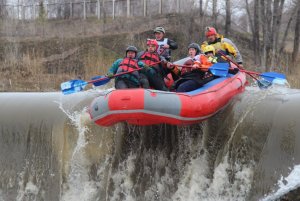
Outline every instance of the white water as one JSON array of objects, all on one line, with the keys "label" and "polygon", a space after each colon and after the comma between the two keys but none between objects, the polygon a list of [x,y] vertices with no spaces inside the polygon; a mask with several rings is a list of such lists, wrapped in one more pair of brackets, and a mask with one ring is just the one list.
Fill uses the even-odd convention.
[{"label": "white water", "polygon": [[295,165],[291,170],[290,174],[286,177],[284,177],[282,176],[278,182],[277,185],[278,190],[275,191],[261,200],[262,201],[272,201],[278,199],[282,196],[291,191],[300,187],[300,165]]},{"label": "white water", "polygon": [[[66,96],[61,96],[59,101],[54,103],[60,107],[59,113],[53,110],[53,103],[47,113],[46,123],[51,115],[56,118],[66,115],[71,122],[66,121],[67,126],[58,125],[58,129],[64,132],[63,143],[67,143],[64,152],[71,155],[57,158],[64,162],[61,172],[50,172],[54,169],[49,162],[50,179],[62,174],[63,180],[53,180],[51,184],[59,185],[59,189],[54,192],[60,192],[59,199],[64,201],[77,200],[123,200],[130,201],[141,200],[188,201],[202,200],[207,201],[229,201],[233,200],[246,201],[253,184],[253,178],[256,164],[247,158],[245,153],[254,154],[250,152],[242,152],[242,158],[238,158],[236,153],[243,149],[243,145],[258,146],[260,144],[247,144],[249,138],[254,137],[254,133],[247,134],[247,129],[252,130],[251,125],[264,127],[269,126],[271,134],[267,132],[268,138],[275,138],[274,141],[280,144],[287,129],[286,135],[297,137],[298,127],[294,126],[293,129],[287,130],[290,116],[296,120],[297,112],[292,106],[297,103],[299,91],[280,87],[272,88],[268,90],[259,90],[254,87],[247,87],[246,92],[236,100],[235,104],[229,104],[229,111],[225,111],[225,115],[215,119],[218,124],[202,124],[194,132],[191,125],[177,130],[172,127],[176,132],[172,133],[167,130],[159,130],[158,135],[147,131],[142,127],[131,127],[130,129],[141,130],[137,132],[128,131],[124,132],[121,127],[117,126],[103,129],[90,123],[86,111],[86,107],[96,91],[83,92]],[[6,183],[7,188],[0,189],[0,201],[7,200],[8,193],[6,189],[17,187],[17,195],[13,194],[15,201],[47,199],[48,186],[42,185],[45,171],[40,174],[34,167],[45,167],[40,164],[48,163],[50,157],[44,161],[42,157],[34,165],[27,165],[28,161],[17,174],[17,185],[14,185],[14,177]],[[275,155],[264,155],[279,167],[267,173],[272,174],[279,169],[286,172],[278,172],[285,176],[265,184],[270,189],[276,189],[263,198],[259,197],[262,201],[270,201],[275,200],[290,191],[300,186],[300,165],[296,165],[287,172],[288,165],[277,164]],[[29,94],[26,107],[23,112],[17,107],[16,111],[23,117],[28,115],[28,110],[32,111],[34,118],[39,120],[45,114],[44,107],[50,107],[46,104],[49,96],[60,97],[55,94]],[[213,126],[221,128],[220,135],[228,135],[219,151],[215,151],[221,153],[212,168],[209,154],[204,145],[212,132],[208,131]],[[159,145],[142,140],[147,136],[149,141],[162,135],[178,137],[178,142],[173,142],[167,138],[161,138],[165,142]],[[9,104],[10,100],[4,102],[10,106],[1,111],[6,112],[2,122],[6,120],[15,121],[15,117],[10,114],[11,108],[15,108],[14,104]],[[33,136],[39,136],[40,132],[32,132],[30,143],[26,143],[26,137],[23,144],[28,146],[49,138],[38,138],[34,141]],[[138,142],[132,148],[130,143],[124,143],[127,139],[126,132],[130,132]],[[289,148],[295,152],[288,152],[295,157],[295,163],[299,164],[297,149],[293,148],[291,143]],[[272,134],[274,128],[270,122],[275,124],[283,131],[278,135]],[[29,159],[35,159],[36,154],[31,147],[26,151],[32,155]],[[4,141],[12,141],[10,135],[3,135]],[[276,120],[286,115],[282,124],[278,124]],[[272,153],[272,146],[266,146],[266,153]],[[38,111],[34,111],[40,100],[44,97]],[[141,184],[144,179],[146,183],[144,189],[136,186]],[[42,150],[45,144],[41,144],[36,150]],[[24,100],[23,94],[19,94],[18,99]],[[284,110],[283,106],[295,111]],[[265,130],[255,129],[262,134]],[[254,140],[266,140],[263,138],[254,138]],[[50,141],[47,147],[53,148]],[[166,146],[169,150],[160,147],[161,145]],[[269,141],[269,145],[274,145],[273,141]],[[281,153],[287,151],[276,149]],[[128,150],[123,155],[123,149]],[[283,138],[288,140],[297,138]],[[91,149],[92,145],[98,149]],[[92,167],[95,172],[91,174]],[[55,131],[49,131],[50,135]],[[144,145],[149,148],[143,149]],[[263,164],[262,168],[268,167]]]}]

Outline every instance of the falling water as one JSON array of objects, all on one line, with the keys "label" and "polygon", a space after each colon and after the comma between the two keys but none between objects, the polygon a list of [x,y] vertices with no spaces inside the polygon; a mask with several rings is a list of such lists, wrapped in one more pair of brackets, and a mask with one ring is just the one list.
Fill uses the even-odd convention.
[{"label": "falling water", "polygon": [[60,93],[0,93],[0,140],[0,200],[136,200],[205,200],[261,200],[266,201],[278,199],[289,194],[289,191],[299,188],[300,184],[298,180],[300,159],[299,133],[300,127],[299,109],[300,90],[276,87],[266,90],[260,90],[255,87],[248,87],[244,93],[236,97],[223,111],[206,121],[195,125],[185,126],[158,125],[150,126],[137,126],[121,123],[111,127],[100,127],[91,122],[87,113],[88,105],[99,92],[92,90],[65,96]]}]

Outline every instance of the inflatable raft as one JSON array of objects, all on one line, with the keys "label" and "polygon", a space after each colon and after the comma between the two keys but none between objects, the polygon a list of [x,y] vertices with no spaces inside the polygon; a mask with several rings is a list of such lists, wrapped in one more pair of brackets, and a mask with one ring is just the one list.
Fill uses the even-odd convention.
[{"label": "inflatable raft", "polygon": [[245,73],[240,72],[235,75],[228,74],[228,76],[215,79],[198,89],[190,92],[181,93],[160,91],[156,90],[137,88],[139,89],[130,89],[114,90],[105,92],[98,97],[94,99],[90,106],[89,111],[92,120],[97,124],[101,126],[110,126],[119,122],[128,122],[129,124],[140,125],[149,125],[165,123],[175,125],[186,125],[200,122],[212,116],[225,107],[234,96],[244,91],[246,82],[246,78]]}]

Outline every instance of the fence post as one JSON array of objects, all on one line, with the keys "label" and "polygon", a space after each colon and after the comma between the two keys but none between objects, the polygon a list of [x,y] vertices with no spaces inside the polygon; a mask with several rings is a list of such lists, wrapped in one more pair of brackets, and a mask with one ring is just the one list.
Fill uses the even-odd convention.
[{"label": "fence post", "polygon": [[71,1],[70,4],[70,18],[73,18],[73,5]]},{"label": "fence post", "polygon": [[36,18],[36,8],[34,3],[33,5],[33,20],[37,19]]},{"label": "fence post", "polygon": [[100,17],[100,13],[101,15],[100,10],[100,0],[97,0],[97,17],[99,21]]},{"label": "fence post", "polygon": [[83,4],[84,3],[83,9],[84,9],[83,13],[84,17],[84,21],[86,18],[86,0],[84,0]]},{"label": "fence post", "polygon": [[180,13],[180,0],[177,0],[177,13]]},{"label": "fence post", "polygon": [[[17,18],[14,18],[18,20],[19,18],[19,6],[17,6]],[[15,17],[15,6],[12,6],[13,13],[13,17]]]},{"label": "fence post", "polygon": [[160,0],[159,3],[159,14],[162,14],[162,0]]},{"label": "fence post", "polygon": [[144,17],[148,16],[147,15],[147,1],[145,0],[143,0],[143,6],[144,10],[143,14],[144,12]]},{"label": "fence post", "polygon": [[113,13],[111,14],[113,14],[112,18],[115,19],[115,0],[113,0]]},{"label": "fence post", "polygon": [[130,0],[127,0],[127,17],[130,17]]},{"label": "fence post", "polygon": [[45,9],[46,19],[49,19],[50,18],[48,10],[48,4],[50,3],[45,3],[47,4],[44,4]]},{"label": "fence post", "polygon": [[22,20],[25,20],[25,7],[26,6],[22,5],[22,12],[21,10],[22,14]]}]

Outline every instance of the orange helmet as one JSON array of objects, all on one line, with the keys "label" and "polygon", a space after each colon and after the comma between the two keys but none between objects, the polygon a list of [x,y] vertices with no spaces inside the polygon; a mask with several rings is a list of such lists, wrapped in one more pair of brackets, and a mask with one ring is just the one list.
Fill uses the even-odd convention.
[{"label": "orange helmet", "polygon": [[147,39],[147,46],[150,45],[155,45],[157,51],[158,48],[158,44],[156,40],[154,39]]},{"label": "orange helmet", "polygon": [[206,37],[208,37],[213,35],[217,35],[217,32],[215,28],[211,27],[206,27],[206,33],[205,31]]}]

